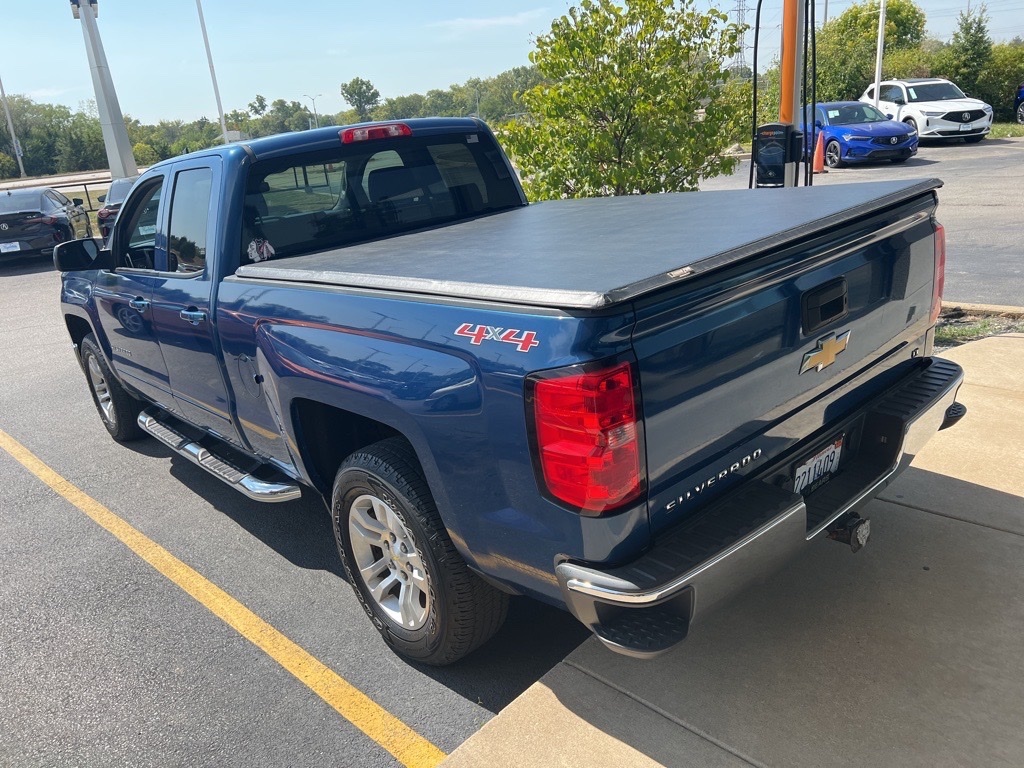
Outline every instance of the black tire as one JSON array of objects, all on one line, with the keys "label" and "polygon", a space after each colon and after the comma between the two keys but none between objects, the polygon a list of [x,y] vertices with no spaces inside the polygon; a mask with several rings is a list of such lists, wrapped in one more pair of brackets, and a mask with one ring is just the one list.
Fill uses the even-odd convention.
[{"label": "black tire", "polygon": [[911,118],[908,118],[903,122],[919,134],[918,126],[917,121]]},{"label": "black tire", "polygon": [[964,138],[965,143],[972,144],[981,142],[985,138],[985,134],[981,134],[983,135],[969,136]]},{"label": "black tire", "polygon": [[844,164],[841,158],[841,148],[838,142],[834,140],[829,140],[826,144],[824,150],[824,162],[827,167],[833,169],[843,168]]},{"label": "black tire", "polygon": [[[389,438],[353,454],[343,462],[335,478],[331,509],[336,543],[347,574],[360,603],[384,639],[396,652],[420,663],[439,666],[456,662],[490,639],[501,626],[507,613],[508,597],[473,573],[459,554],[444,527],[411,446],[402,438]],[[375,598],[370,583],[379,577],[374,586],[382,595]],[[391,536],[389,525],[398,528],[398,539]]]},{"label": "black tire", "polygon": [[1024,124],[1024,101],[1017,107],[1016,114],[1016,121],[1020,124]]},{"label": "black tire", "polygon": [[145,437],[144,431],[138,426],[137,419],[145,404],[128,393],[112,373],[93,335],[88,333],[81,341],[81,358],[88,385],[101,420],[110,435],[116,442],[128,442]]}]

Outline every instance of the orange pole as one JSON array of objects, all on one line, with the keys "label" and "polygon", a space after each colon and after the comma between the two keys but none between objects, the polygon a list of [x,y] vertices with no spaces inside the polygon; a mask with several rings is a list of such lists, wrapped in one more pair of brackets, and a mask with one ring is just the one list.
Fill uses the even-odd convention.
[{"label": "orange pole", "polygon": [[797,72],[797,64],[800,54],[798,43],[800,39],[799,20],[799,0],[784,0],[781,48],[781,98],[779,112],[779,123],[796,124],[794,106],[797,102],[796,93],[798,87]]}]

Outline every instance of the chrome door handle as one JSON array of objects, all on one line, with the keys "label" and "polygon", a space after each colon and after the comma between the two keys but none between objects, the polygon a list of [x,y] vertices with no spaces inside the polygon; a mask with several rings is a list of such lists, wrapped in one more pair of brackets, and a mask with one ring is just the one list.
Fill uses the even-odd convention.
[{"label": "chrome door handle", "polygon": [[128,305],[132,308],[140,312],[144,312],[150,305],[150,302],[140,297],[138,297],[128,301]]},{"label": "chrome door handle", "polygon": [[185,320],[193,325],[198,325],[206,320],[207,316],[205,312],[194,309],[185,309],[180,311],[179,315],[181,319]]}]

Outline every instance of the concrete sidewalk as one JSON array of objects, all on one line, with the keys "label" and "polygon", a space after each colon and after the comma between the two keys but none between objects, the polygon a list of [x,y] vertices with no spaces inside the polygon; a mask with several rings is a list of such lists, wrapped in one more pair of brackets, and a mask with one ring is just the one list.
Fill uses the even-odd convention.
[{"label": "concrete sidewalk", "polygon": [[654,661],[637,661],[608,652],[595,640],[587,641],[453,753],[444,766],[506,766],[1016,766],[1024,765],[1024,437],[1024,333],[983,339],[944,353],[964,367],[967,377],[958,399],[970,409],[963,422],[936,436],[905,473],[861,514],[872,517],[872,542],[859,554],[819,538],[786,570],[708,615],[679,647]]}]

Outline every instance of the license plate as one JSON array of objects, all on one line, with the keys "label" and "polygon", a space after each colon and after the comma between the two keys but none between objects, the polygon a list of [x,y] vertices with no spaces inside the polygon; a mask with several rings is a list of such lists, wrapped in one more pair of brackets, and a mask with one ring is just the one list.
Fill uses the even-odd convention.
[{"label": "license plate", "polygon": [[968,131],[972,130],[973,126],[973,124],[961,124],[959,128],[960,132]]},{"label": "license plate", "polygon": [[15,252],[20,250],[20,242],[10,242],[8,243],[0,243],[0,253],[4,253]]},{"label": "license plate", "polygon": [[827,446],[804,462],[797,466],[794,472],[794,493],[800,493],[805,490],[812,490],[828,481],[838,466],[842,450],[845,435],[839,435]]}]

